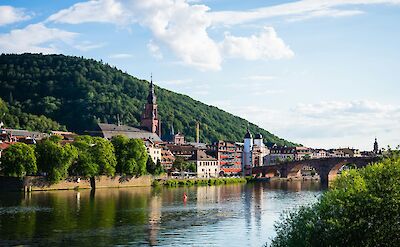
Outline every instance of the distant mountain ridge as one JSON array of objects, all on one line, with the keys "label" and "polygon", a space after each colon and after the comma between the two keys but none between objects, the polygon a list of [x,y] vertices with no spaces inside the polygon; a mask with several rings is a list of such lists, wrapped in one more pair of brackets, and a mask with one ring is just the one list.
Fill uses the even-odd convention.
[{"label": "distant mountain ridge", "polygon": [[[82,133],[86,130],[94,129],[97,122],[116,123],[118,114],[125,125],[140,126],[140,117],[149,89],[149,82],[131,76],[116,68],[95,60],[79,57],[59,55],[25,54],[18,55],[12,54],[1,54],[0,59],[0,97],[11,106],[19,109],[23,112],[44,116],[66,126],[68,130]],[[160,118],[162,122],[162,133],[168,134],[173,123],[174,130],[183,133],[188,141],[193,141],[195,137],[195,121],[201,122],[200,140],[209,143],[219,140],[241,141],[246,133],[247,121],[215,107],[204,104],[185,95],[179,94],[156,86],[156,92]],[[292,142],[286,141],[255,125],[250,123],[249,127],[251,132],[263,134],[266,143],[293,146]]]}]

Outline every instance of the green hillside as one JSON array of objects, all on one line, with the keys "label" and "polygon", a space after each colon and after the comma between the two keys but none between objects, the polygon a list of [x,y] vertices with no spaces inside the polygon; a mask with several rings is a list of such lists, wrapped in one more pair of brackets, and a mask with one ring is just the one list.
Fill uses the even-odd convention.
[{"label": "green hillside", "polygon": [[[38,115],[43,115],[66,126],[68,130],[82,133],[86,130],[92,130],[98,121],[112,123],[116,123],[116,117],[118,113],[123,123],[128,125],[135,126],[139,125],[140,117],[149,90],[149,83],[129,75],[116,68],[95,60],[69,56],[59,55],[26,54],[18,55],[9,55],[1,54],[0,59],[0,96],[12,107],[18,108],[22,112]],[[202,103],[187,96],[156,87],[160,115],[163,133],[168,133],[172,122],[176,131],[180,131],[184,133],[189,141],[193,141],[195,134],[194,126],[196,121],[200,122],[201,128],[200,137],[202,142],[211,142],[219,139],[241,141],[246,131],[247,121],[217,108]],[[251,123],[250,130],[254,133],[261,133],[269,143],[292,145],[294,144],[279,138]]]},{"label": "green hillside", "polygon": [[20,129],[24,129],[32,131],[48,132],[52,130],[61,130],[65,131],[66,127],[61,125],[58,123],[42,115],[40,116],[23,112],[22,112],[20,108],[15,106],[10,106],[0,98],[0,122],[4,122],[3,123],[5,127],[10,127]]}]

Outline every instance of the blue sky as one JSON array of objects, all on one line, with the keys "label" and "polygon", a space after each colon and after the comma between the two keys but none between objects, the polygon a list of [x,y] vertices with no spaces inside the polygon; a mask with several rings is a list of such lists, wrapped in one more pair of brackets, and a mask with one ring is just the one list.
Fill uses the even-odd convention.
[{"label": "blue sky", "polygon": [[229,112],[243,117],[284,138],[313,147],[355,147],[370,150],[375,136],[382,145],[396,146],[400,144],[400,48],[400,0],[305,0],[301,1],[177,0],[137,0],[59,1],[4,1],[0,2],[0,51],[6,53],[40,52],[45,53],[59,53],[103,60],[139,78],[149,79],[151,71],[155,81],[159,86],[188,95],[205,103],[214,105]]}]

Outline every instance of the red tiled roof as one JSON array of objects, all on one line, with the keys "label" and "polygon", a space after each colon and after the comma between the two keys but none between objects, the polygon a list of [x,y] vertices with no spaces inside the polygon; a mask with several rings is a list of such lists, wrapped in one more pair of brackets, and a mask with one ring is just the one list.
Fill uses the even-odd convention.
[{"label": "red tiled roof", "polygon": [[12,143],[0,143],[0,150],[3,150],[9,147]]}]

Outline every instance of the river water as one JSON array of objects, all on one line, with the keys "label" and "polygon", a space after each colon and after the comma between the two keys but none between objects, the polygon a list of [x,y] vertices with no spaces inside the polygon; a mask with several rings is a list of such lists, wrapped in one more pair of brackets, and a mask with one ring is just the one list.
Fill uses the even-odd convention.
[{"label": "river water", "polygon": [[[48,246],[195,246],[262,246],[275,235],[273,225],[283,211],[293,209],[299,206],[315,202],[321,194],[319,182],[283,182],[277,181],[264,183],[168,188],[139,188],[84,190],[78,191],[60,191],[24,193],[0,193],[0,246],[17,245]],[[188,196],[187,202],[182,199],[185,192]]]}]

